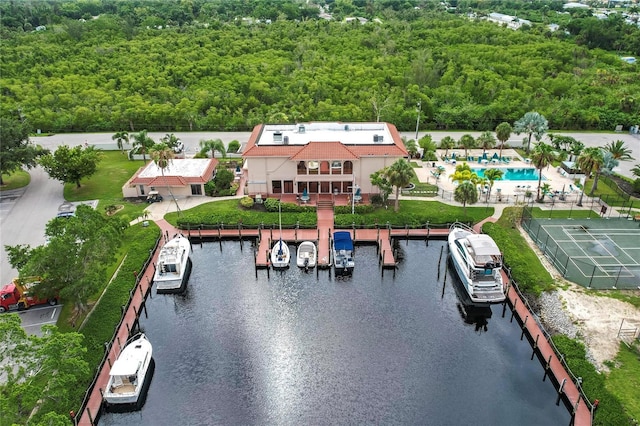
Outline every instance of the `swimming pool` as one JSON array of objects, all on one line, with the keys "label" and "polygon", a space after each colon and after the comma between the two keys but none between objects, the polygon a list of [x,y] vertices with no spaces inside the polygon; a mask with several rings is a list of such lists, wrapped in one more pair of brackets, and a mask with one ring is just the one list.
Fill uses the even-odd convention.
[{"label": "swimming pool", "polygon": [[[503,177],[499,180],[506,181],[528,181],[533,180],[537,181],[539,177],[538,170],[534,168],[499,168],[504,172]],[[480,178],[484,178],[484,171],[488,169],[484,168],[473,168],[472,172],[476,173]],[[542,180],[546,180],[543,174]]]}]

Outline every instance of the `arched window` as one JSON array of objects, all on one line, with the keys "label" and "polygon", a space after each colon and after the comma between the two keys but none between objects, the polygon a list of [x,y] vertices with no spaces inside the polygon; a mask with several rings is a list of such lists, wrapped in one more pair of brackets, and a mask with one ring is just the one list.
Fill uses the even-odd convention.
[{"label": "arched window", "polygon": [[352,161],[345,161],[343,164],[343,170],[344,174],[352,174],[353,172],[353,165]]},{"label": "arched window", "polygon": [[306,163],[303,161],[299,161],[297,165],[297,174],[307,174],[307,170]]},{"label": "arched window", "polygon": [[328,161],[322,161],[320,164],[320,174],[329,174],[330,172],[330,165]]}]

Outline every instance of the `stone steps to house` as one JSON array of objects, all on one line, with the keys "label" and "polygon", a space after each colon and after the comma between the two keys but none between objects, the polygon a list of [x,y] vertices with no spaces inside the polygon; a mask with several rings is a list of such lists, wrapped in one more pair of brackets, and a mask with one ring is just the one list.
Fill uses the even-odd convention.
[{"label": "stone steps to house", "polygon": [[320,210],[322,209],[327,210],[333,210],[334,204],[332,201],[322,200],[318,200],[317,203],[317,209]]}]

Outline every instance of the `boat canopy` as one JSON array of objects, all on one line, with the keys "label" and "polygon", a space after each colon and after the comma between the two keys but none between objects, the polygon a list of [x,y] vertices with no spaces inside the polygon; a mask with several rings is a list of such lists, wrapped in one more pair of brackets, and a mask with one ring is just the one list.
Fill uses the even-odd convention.
[{"label": "boat canopy", "polygon": [[133,359],[117,359],[110,371],[110,376],[130,376],[136,374],[140,366],[140,362],[137,358]]},{"label": "boat canopy", "polygon": [[491,237],[485,234],[473,234],[466,237],[470,245],[476,256],[501,256],[501,252]]},{"label": "boat canopy", "polygon": [[353,250],[353,243],[350,232],[346,231],[339,231],[334,233],[334,246],[336,250]]}]

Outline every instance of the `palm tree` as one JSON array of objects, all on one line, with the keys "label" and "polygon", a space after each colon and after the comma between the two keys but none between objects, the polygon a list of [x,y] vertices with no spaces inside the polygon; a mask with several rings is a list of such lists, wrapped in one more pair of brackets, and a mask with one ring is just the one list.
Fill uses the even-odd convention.
[{"label": "palm tree", "polygon": [[158,168],[160,168],[163,179],[167,185],[168,191],[177,207],[178,214],[180,214],[180,209],[176,200],[172,192],[170,185],[166,182],[165,175],[165,170],[168,168],[175,156],[173,149],[169,147],[166,143],[160,143],[156,144],[151,148],[149,153],[151,158],[156,164]]},{"label": "palm tree", "polygon": [[632,150],[625,147],[624,141],[620,140],[615,141],[605,145],[605,149],[612,154],[613,159],[620,161],[626,161],[633,160],[635,159],[631,156]]},{"label": "palm tree", "polygon": [[[541,194],[542,178],[542,169],[543,169],[552,163],[555,158],[553,150],[553,146],[545,143],[541,142],[536,145],[531,155],[531,159],[532,163],[538,171],[539,176],[538,183],[537,193],[537,197],[538,203],[542,201]],[[543,193],[542,197],[544,197]]]},{"label": "palm tree", "polygon": [[526,151],[528,154],[530,151],[531,138],[534,134],[537,141],[541,140],[542,136],[548,131],[548,120],[542,115],[534,111],[528,112],[519,120],[514,123],[514,130],[516,134],[527,133],[528,137]]},{"label": "palm tree", "polygon": [[155,143],[147,134],[146,129],[137,133],[133,134],[133,141],[132,145],[137,151],[143,155],[143,160],[146,164],[146,154],[148,150],[152,148]]},{"label": "palm tree", "polygon": [[635,176],[639,178],[640,178],[640,164],[636,164],[631,170],[631,173]]},{"label": "palm tree", "polygon": [[403,140],[406,149],[409,154],[410,158],[414,158],[418,152],[419,151],[418,146],[415,140],[414,139],[410,139],[408,140]]},{"label": "palm tree", "polygon": [[473,137],[473,136],[469,134],[465,134],[460,138],[459,145],[463,147],[465,152],[465,158],[467,158],[467,151],[468,149],[472,149],[476,147],[476,141]]},{"label": "palm tree", "polygon": [[215,158],[215,152],[217,151],[221,154],[222,158],[226,158],[226,150],[223,141],[220,139],[213,140],[201,140],[199,144],[201,148],[201,152],[205,153],[210,150],[212,158]]},{"label": "palm tree", "polygon": [[496,168],[490,168],[486,170],[485,169],[484,174],[485,178],[489,181],[489,189],[487,195],[487,200],[488,200],[492,191],[492,188],[496,180],[500,180],[503,176],[504,174],[503,170]]},{"label": "palm tree", "polygon": [[460,184],[456,188],[454,192],[454,200],[463,204],[464,212],[465,216],[467,215],[466,206],[467,203],[472,204],[476,203],[478,200],[478,192],[475,184],[469,181],[465,181]]},{"label": "palm tree", "polygon": [[167,134],[161,139],[164,144],[169,148],[171,148],[175,153],[175,149],[180,143],[180,139],[172,133],[171,134]]},{"label": "palm tree", "polygon": [[483,149],[483,155],[485,154],[487,149],[493,148],[496,144],[496,139],[491,131],[484,131],[476,140],[476,144]]},{"label": "palm tree", "polygon": [[[586,176],[585,185],[583,185],[581,194],[577,204],[578,206],[582,206],[582,201],[587,180],[591,177],[592,173],[599,169],[604,161],[601,149],[596,147],[590,147],[584,149],[577,159],[576,163],[578,167]],[[592,190],[592,194],[595,187],[595,181]]]},{"label": "palm tree", "polygon": [[117,146],[122,152],[124,155],[123,143],[125,143],[129,144],[129,133],[126,131],[120,131],[116,133],[112,136],[112,140],[116,140],[117,144]]},{"label": "palm tree", "polygon": [[395,196],[394,211],[398,213],[399,207],[399,199],[400,189],[408,185],[413,177],[414,176],[414,172],[409,162],[404,159],[399,159],[388,168],[387,173],[387,178],[390,184],[396,187]]},{"label": "palm tree", "polygon": [[502,158],[502,150],[507,140],[511,137],[512,127],[508,122],[502,122],[497,126],[495,130],[497,139],[500,141],[500,146],[499,157]]},{"label": "palm tree", "polygon": [[568,149],[572,157],[570,158],[574,161],[576,160],[585,147],[583,143],[574,139],[574,140],[570,145]]},{"label": "palm tree", "polygon": [[461,183],[466,181],[470,181],[475,185],[477,185],[479,181],[478,175],[474,172],[472,172],[470,167],[467,162],[457,165],[454,174],[450,175],[450,179],[454,182]]},{"label": "palm tree", "polygon": [[445,149],[445,157],[449,156],[448,155],[448,150],[454,148],[456,145],[456,141],[450,136],[445,136],[440,142],[440,149]]}]

